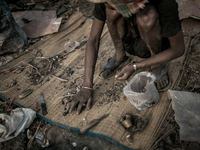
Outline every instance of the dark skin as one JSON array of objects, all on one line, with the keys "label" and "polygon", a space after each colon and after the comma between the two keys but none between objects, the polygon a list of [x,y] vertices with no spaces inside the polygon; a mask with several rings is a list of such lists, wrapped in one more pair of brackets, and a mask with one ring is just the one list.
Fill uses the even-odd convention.
[{"label": "dark skin", "polygon": [[[173,36],[168,38],[170,42],[170,48],[166,50],[161,52],[161,45],[162,41],[161,34],[161,27],[159,21],[159,16],[155,8],[151,5],[147,5],[144,9],[140,10],[136,15],[136,19],[138,27],[141,37],[150,49],[151,53],[151,57],[145,60],[136,63],[137,69],[151,67],[152,71],[156,74],[160,72],[163,67],[163,63],[167,62],[176,58],[180,56],[184,53],[184,42],[182,32],[181,30]],[[93,24],[91,30],[90,36],[87,43],[86,47],[85,62],[85,73],[83,85],[84,86],[93,88],[93,77],[99,49],[99,45],[100,39],[105,22],[94,18]],[[122,43],[121,39],[125,32],[129,28],[124,26],[125,25],[123,17],[119,13],[106,3],[105,2],[106,9],[108,29],[109,29],[115,49],[115,54],[109,62],[119,62],[124,58],[125,54]],[[67,111],[72,112],[74,108],[78,105],[77,114],[80,114],[81,108],[85,105],[87,105],[87,109],[90,109],[91,107],[93,95],[93,91],[89,89],[82,88],[80,92],[74,97],[67,102],[68,106]],[[130,75],[134,73],[133,64],[128,64],[116,73],[115,78],[119,80],[124,80],[128,79]],[[163,87],[168,84],[168,80],[166,75],[163,75],[160,81],[157,85],[158,89]]]}]

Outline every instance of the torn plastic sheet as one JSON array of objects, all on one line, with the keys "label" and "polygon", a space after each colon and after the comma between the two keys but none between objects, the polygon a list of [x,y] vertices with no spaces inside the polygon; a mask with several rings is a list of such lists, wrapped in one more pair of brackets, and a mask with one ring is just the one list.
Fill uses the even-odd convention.
[{"label": "torn plastic sheet", "polygon": [[10,116],[5,114],[4,113],[0,114],[0,122],[1,120],[0,129],[0,142],[3,142],[11,139],[17,136],[27,128],[29,127],[35,118],[36,116],[36,112],[31,109],[27,108],[17,108],[13,110],[12,109]]},{"label": "torn plastic sheet", "polygon": [[180,91],[168,90],[168,98],[171,99],[172,99],[172,105],[173,109],[175,112],[175,119],[178,124],[179,124],[180,128],[180,140],[189,141],[195,141],[200,142],[200,111],[199,106],[200,108],[200,94],[190,92]]},{"label": "torn plastic sheet", "polygon": [[49,34],[51,34],[58,31],[59,28],[61,23],[62,17],[58,18],[57,19],[56,11],[23,11],[21,12],[14,12],[12,13],[14,18],[16,22],[26,33],[28,38],[35,38]]}]

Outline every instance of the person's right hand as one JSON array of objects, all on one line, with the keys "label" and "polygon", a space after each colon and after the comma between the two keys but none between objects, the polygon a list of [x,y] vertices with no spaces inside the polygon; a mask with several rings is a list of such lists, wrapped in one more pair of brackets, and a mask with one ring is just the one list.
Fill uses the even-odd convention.
[{"label": "person's right hand", "polygon": [[[66,102],[67,106],[67,112],[68,110],[70,114],[78,104],[77,113],[78,114],[80,114],[81,110],[82,107],[86,105],[87,109],[90,109],[91,107],[92,102],[93,90],[87,89],[82,88],[80,92],[75,96],[70,99]],[[87,102],[87,106],[86,104]]]}]

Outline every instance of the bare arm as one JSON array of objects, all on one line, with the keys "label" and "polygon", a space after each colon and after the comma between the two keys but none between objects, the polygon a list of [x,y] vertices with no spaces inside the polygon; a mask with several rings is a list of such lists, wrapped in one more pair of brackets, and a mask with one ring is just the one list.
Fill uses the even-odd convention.
[{"label": "bare arm", "polygon": [[152,66],[164,63],[176,58],[180,57],[184,52],[185,48],[184,43],[182,32],[183,31],[179,31],[177,34],[171,37],[168,37],[168,38],[170,42],[170,48],[158,54],[143,61],[136,63],[136,65],[138,69]]},{"label": "bare arm", "polygon": [[85,76],[83,86],[92,87],[93,85],[93,78],[96,62],[98,54],[99,46],[100,39],[101,35],[104,25],[105,22],[103,21],[97,20],[99,19],[94,18],[93,24],[91,30],[90,36],[87,43],[86,47],[85,60]]},{"label": "bare arm", "polygon": [[[95,18],[92,26],[90,36],[87,43],[86,47],[85,58],[85,75],[84,79],[83,86],[92,88],[93,84],[93,78],[95,67],[96,62],[98,54],[99,46],[100,39],[104,25],[105,21],[101,21]],[[78,104],[77,113],[78,114],[80,114],[82,108],[87,102],[87,109],[90,109],[92,103],[93,97],[93,91],[90,89],[82,88],[80,92],[74,97],[67,101],[67,112],[71,113]]]},{"label": "bare arm", "polygon": [[[167,62],[171,60],[179,57],[183,54],[185,49],[183,37],[181,29],[177,34],[171,37],[168,37],[168,38],[170,42],[170,48],[149,58],[140,62],[137,62],[136,65],[137,69],[139,69],[148,67],[161,64]],[[134,71],[133,64],[130,64],[126,66],[120,71],[118,72],[117,73],[115,77],[116,78],[120,80],[124,80],[128,78]]]}]

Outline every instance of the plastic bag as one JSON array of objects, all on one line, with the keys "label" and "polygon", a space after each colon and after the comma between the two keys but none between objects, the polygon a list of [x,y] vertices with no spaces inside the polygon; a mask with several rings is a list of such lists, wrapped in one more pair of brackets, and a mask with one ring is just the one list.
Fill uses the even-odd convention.
[{"label": "plastic bag", "polygon": [[180,91],[168,90],[168,98],[171,99],[172,99],[172,105],[173,109],[175,112],[175,119],[178,124],[179,124],[180,128],[180,140],[189,141],[195,141],[200,142],[200,111],[199,106],[200,108],[200,94],[190,92]]},{"label": "plastic bag", "polygon": [[21,133],[25,128],[28,128],[33,121],[36,116],[36,112],[31,109],[27,108],[17,108],[12,111],[10,116],[2,113],[1,115],[0,113],[0,118],[1,122],[0,127],[0,142],[6,141],[11,139],[15,137]]},{"label": "plastic bag", "polygon": [[159,94],[154,84],[154,82],[156,79],[155,75],[153,73],[147,72],[141,72],[137,74],[136,74],[127,85],[123,88],[123,92],[127,97],[132,105],[133,105],[140,111],[141,111],[152,106],[156,104],[159,100],[160,99]]},{"label": "plastic bag", "polygon": [[80,46],[80,43],[77,41],[70,41],[66,43],[65,42],[64,49],[67,50],[68,52],[72,52],[76,47]]}]

